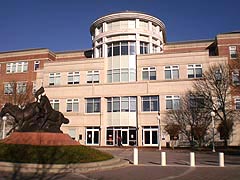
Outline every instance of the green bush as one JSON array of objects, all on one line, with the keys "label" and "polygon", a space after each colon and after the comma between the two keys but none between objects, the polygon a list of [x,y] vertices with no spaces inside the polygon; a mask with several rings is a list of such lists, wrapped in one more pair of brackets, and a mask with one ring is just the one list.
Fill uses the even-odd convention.
[{"label": "green bush", "polygon": [[38,146],[28,145],[6,144],[0,144],[0,161],[12,162],[21,163],[26,163],[49,164],[59,164],[80,163],[84,163],[102,161],[107,160],[113,158],[113,156],[107,153],[88,147],[80,145],[76,146]]}]

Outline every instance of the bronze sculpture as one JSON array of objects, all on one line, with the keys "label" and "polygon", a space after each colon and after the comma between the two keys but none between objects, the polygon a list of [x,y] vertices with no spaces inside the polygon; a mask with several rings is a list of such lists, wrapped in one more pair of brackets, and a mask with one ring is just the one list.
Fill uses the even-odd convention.
[{"label": "bronze sculpture", "polygon": [[41,87],[41,88],[37,90],[35,94],[34,94],[36,98],[36,101],[28,104],[22,109],[17,106],[10,103],[6,103],[2,109],[0,113],[0,117],[2,117],[7,114],[11,115],[14,119],[16,125],[14,125],[10,132],[14,130],[14,131],[23,132],[46,132],[63,133],[60,129],[62,123],[67,124],[69,123],[69,120],[60,112],[53,109],[48,98],[44,93],[45,91],[43,87]]}]

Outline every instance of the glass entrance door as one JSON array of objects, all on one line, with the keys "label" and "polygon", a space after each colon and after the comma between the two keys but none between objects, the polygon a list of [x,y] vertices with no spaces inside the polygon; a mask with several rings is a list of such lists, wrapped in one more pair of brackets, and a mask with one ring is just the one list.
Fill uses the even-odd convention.
[{"label": "glass entrance door", "polygon": [[87,128],[86,133],[86,144],[89,145],[99,145],[99,128]]},{"label": "glass entrance door", "polygon": [[125,146],[132,145],[132,146],[136,144],[136,128],[130,127],[116,127],[118,128],[113,127],[109,127],[108,129],[107,127],[107,134],[106,145],[111,145],[118,146],[123,145]]}]

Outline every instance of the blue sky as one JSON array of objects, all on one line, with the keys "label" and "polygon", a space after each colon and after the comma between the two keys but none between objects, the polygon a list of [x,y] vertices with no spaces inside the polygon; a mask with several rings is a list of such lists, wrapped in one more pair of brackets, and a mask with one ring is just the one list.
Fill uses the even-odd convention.
[{"label": "blue sky", "polygon": [[94,20],[107,14],[127,10],[144,12],[160,19],[166,24],[167,42],[171,42],[206,39],[214,39],[217,34],[227,32],[236,31],[240,30],[240,0],[87,0],[0,0],[0,52],[15,50],[34,48],[48,48],[53,51],[81,50],[91,48],[91,38],[89,30],[90,26]]}]

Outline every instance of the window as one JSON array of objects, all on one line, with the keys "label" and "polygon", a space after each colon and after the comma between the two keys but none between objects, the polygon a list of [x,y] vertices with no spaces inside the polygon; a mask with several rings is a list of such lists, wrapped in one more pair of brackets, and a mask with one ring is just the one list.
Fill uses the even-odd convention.
[{"label": "window", "polygon": [[6,73],[18,73],[27,72],[28,68],[28,62],[15,62],[11,63],[7,63],[6,68]]},{"label": "window", "polygon": [[97,53],[96,58],[103,57],[102,50],[102,45],[99,45],[97,48]]},{"label": "window", "polygon": [[60,103],[58,99],[52,99],[54,100],[50,100],[51,105],[54,110],[59,111],[59,107]]},{"label": "window", "polygon": [[236,110],[240,110],[240,98],[236,98],[235,101],[235,108]]},{"label": "window", "polygon": [[148,54],[149,52],[149,43],[145,42],[140,42],[140,54]]},{"label": "window", "polygon": [[68,75],[68,84],[79,84],[80,80],[80,73],[78,72],[69,72]]},{"label": "window", "polygon": [[49,85],[60,85],[60,76],[61,78],[60,73],[50,73],[49,76]]},{"label": "window", "polygon": [[204,103],[204,97],[200,96],[196,97],[197,96],[190,96],[189,102],[190,100],[189,104],[190,102],[190,108],[204,108],[205,104]]},{"label": "window", "polygon": [[132,96],[127,96],[125,97],[113,97],[107,98],[107,112],[136,112],[136,97]]},{"label": "window", "polygon": [[107,73],[107,82],[111,83],[112,82],[129,82],[129,81],[131,82],[136,80],[136,74],[135,69],[132,68],[128,69],[130,68],[121,68],[123,69],[118,69],[108,70]]},{"label": "window", "polygon": [[95,71],[88,71],[87,74],[87,83],[99,83],[99,71],[97,70],[93,70]]},{"label": "window", "polygon": [[187,72],[188,74],[188,78],[201,78],[202,76],[202,65],[200,64],[191,64],[189,66],[188,64],[187,70],[188,68]]},{"label": "window", "polygon": [[135,49],[135,42],[122,41],[120,42],[108,43],[108,57],[114,56],[125,55],[134,55],[136,54]]},{"label": "window", "polygon": [[13,83],[5,83],[4,86],[4,94],[13,94],[13,85],[14,87]]},{"label": "window", "polygon": [[171,66],[165,66],[165,78],[166,80],[175,79],[179,79],[179,66],[178,65],[175,65]]},{"label": "window", "polygon": [[38,70],[40,67],[40,61],[34,61],[34,71]]},{"label": "window", "polygon": [[166,110],[175,110],[179,109],[180,103],[180,97],[178,96],[166,96]]},{"label": "window", "polygon": [[237,57],[237,46],[229,46],[230,59],[236,59]]},{"label": "window", "polygon": [[67,99],[67,112],[78,112],[79,110],[79,100],[77,99]]},{"label": "window", "polygon": [[142,111],[146,112],[159,111],[159,97],[157,96],[143,96],[142,98],[141,96],[142,104]]},{"label": "window", "polygon": [[74,140],[76,139],[76,129],[75,128],[71,128],[70,130],[69,128],[69,133],[68,133],[70,137]]},{"label": "window", "polygon": [[27,89],[27,83],[25,82],[18,82],[17,85],[17,93],[20,94],[25,94]]},{"label": "window", "polygon": [[142,68],[142,79],[145,80],[156,80],[156,68],[154,67],[144,67],[146,68]]},{"label": "window", "polygon": [[101,102],[100,104],[101,99],[99,98],[87,98],[85,99],[86,103],[86,113],[95,113],[100,112],[100,106]]},{"label": "window", "polygon": [[239,71],[240,70],[236,69],[234,71],[233,69],[232,76],[232,83],[235,85],[240,85],[240,80]]}]

